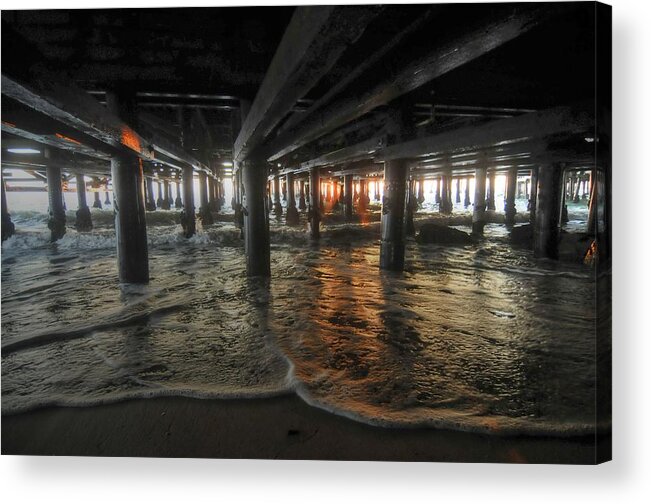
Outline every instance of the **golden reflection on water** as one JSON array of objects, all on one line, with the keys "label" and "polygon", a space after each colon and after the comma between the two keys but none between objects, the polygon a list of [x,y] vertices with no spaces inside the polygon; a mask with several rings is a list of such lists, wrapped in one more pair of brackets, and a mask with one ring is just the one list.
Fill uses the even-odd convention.
[{"label": "golden reflection on water", "polygon": [[[572,368],[550,367],[549,341],[554,341],[554,326],[564,327],[565,321],[554,320],[551,327],[532,318],[530,296],[543,299],[550,294],[538,293],[539,288],[557,290],[568,284],[565,278],[524,277],[492,268],[486,259],[487,252],[470,248],[446,252],[446,257],[437,259],[440,250],[412,245],[408,247],[410,270],[398,274],[379,270],[376,243],[364,246],[340,245],[331,248],[323,245],[306,264],[305,276],[311,280],[300,288],[300,296],[310,300],[278,307],[278,311],[294,311],[298,320],[296,325],[270,328],[279,336],[281,347],[295,365],[295,374],[316,403],[377,422],[407,425],[473,425],[486,431],[514,431],[539,419],[544,423],[558,411],[563,411],[568,425],[580,429],[585,418],[574,403],[586,400],[587,394],[575,395],[569,390],[556,390],[554,383],[572,383]],[[582,391],[590,390],[587,382]]]}]

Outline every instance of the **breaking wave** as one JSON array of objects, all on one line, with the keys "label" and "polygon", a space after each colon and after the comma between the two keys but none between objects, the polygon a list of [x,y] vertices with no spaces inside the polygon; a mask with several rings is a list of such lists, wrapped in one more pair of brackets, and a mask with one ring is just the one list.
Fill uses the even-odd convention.
[{"label": "breaking wave", "polygon": [[[594,424],[595,362],[594,273],[581,265],[566,265],[534,260],[528,251],[511,248],[501,225],[487,225],[485,240],[475,245],[444,247],[408,242],[405,274],[379,271],[379,222],[351,225],[334,220],[326,221],[320,244],[311,243],[305,224],[293,229],[272,220],[272,279],[247,279],[240,231],[227,221],[201,229],[190,241],[183,238],[176,211],[148,213],[151,283],[140,287],[118,285],[114,254],[115,240],[110,210],[93,211],[95,228],[90,234],[69,230],[61,241],[50,244],[44,213],[14,212],[18,233],[2,244],[2,414],[12,414],[51,405],[86,406],[128,399],[175,395],[202,398],[250,398],[295,393],[310,405],[363,422],[386,427],[432,427],[505,435],[573,436],[590,434],[610,426]],[[465,230],[463,218],[456,225]]]}]

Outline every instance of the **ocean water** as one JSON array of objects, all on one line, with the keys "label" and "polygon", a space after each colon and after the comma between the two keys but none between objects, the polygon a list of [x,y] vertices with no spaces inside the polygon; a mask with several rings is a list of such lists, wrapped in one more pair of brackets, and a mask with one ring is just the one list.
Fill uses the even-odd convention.
[{"label": "ocean water", "polygon": [[[435,427],[505,435],[518,434],[568,436],[594,433],[595,427],[595,273],[587,266],[534,259],[528,250],[511,247],[504,225],[488,224],[484,241],[464,248],[408,243],[404,274],[379,271],[379,224],[326,224],[319,244],[311,243],[305,225],[291,229],[271,218],[271,279],[247,279],[242,239],[231,222],[217,222],[188,241],[182,237],[177,210],[147,213],[151,280],[148,286],[118,285],[112,210],[93,211],[94,231],[80,235],[73,230],[74,210],[68,212],[70,230],[57,244],[49,244],[45,213],[37,210],[11,211],[18,233],[2,244],[2,414],[12,414],[50,405],[84,406],[128,399],[172,395],[205,398],[248,398],[297,393],[307,403],[363,422],[390,427]],[[588,210],[583,203],[570,206],[571,229],[584,227]],[[518,200],[518,210],[525,211],[526,201]]]}]

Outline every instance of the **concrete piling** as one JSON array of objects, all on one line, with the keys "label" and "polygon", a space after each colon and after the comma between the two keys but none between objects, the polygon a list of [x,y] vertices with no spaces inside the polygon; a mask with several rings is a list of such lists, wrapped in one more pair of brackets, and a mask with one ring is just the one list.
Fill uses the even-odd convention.
[{"label": "concrete piling", "polygon": [[468,208],[471,204],[470,191],[471,177],[467,177],[465,180],[464,202],[464,208]]},{"label": "concrete piling", "polygon": [[425,178],[421,176],[418,182],[418,189],[417,202],[420,207],[423,204],[425,200],[424,191]]},{"label": "concrete piling", "polygon": [[208,175],[207,177],[208,191],[208,208],[212,211],[217,211],[217,195],[216,180],[212,176]]},{"label": "concrete piling", "polygon": [[[124,153],[114,155],[111,159],[111,174],[114,196],[114,206],[119,282],[124,283],[147,283],[149,279],[148,254],[145,201],[145,186],[142,160],[135,155]],[[137,125],[135,95],[130,92],[118,94],[114,92],[107,92],[106,96],[108,109],[123,120]]]},{"label": "concrete piling", "polygon": [[565,171],[562,176],[562,187],[563,189],[561,195],[561,227],[569,221],[569,217],[567,205],[567,202],[569,190],[569,175]]},{"label": "concrete piling", "polygon": [[486,207],[486,201],[485,197],[486,193],[486,175],[487,171],[485,167],[478,167],[475,171],[475,190],[472,223],[472,233],[475,235],[479,235],[483,234],[483,229],[486,223],[485,215]]},{"label": "concrete piling", "polygon": [[563,166],[558,163],[539,166],[537,189],[537,196],[533,240],[534,253],[535,257],[558,258],[558,244],[560,233],[561,210],[563,187]]},{"label": "concrete piling", "polygon": [[92,186],[95,190],[93,194],[94,200],[93,204],[93,208],[102,209],[102,205],[100,195],[100,180],[94,177]]},{"label": "concrete piling", "polygon": [[211,211],[209,206],[208,193],[208,185],[207,180],[208,178],[206,173],[202,171],[199,171],[199,191],[200,201],[199,214],[199,218],[203,226],[205,226],[213,224],[213,219]]},{"label": "concrete piling", "polygon": [[310,226],[310,234],[312,239],[319,239],[320,235],[319,225],[321,218],[321,184],[319,170],[317,166],[310,169],[310,203],[308,211],[308,219]]},{"label": "concrete piling", "polygon": [[2,231],[1,236],[1,241],[4,241],[10,237],[15,233],[15,226],[11,220],[10,213],[9,215],[6,194],[6,188],[4,178],[2,175],[1,182],[1,219],[2,217],[1,226]]},{"label": "concrete piling", "polygon": [[300,211],[305,211],[307,207],[306,203],[305,194],[305,183],[302,179],[299,183],[299,203],[298,207]]},{"label": "concrete piling", "polygon": [[180,180],[176,182],[176,197],[174,203],[175,208],[180,210],[183,206],[181,195],[181,184]]},{"label": "concrete piling", "polygon": [[153,189],[153,181],[151,177],[146,177],[146,211],[155,211],[157,207]]},{"label": "concrete piling", "polygon": [[368,181],[365,179],[360,179],[360,196],[358,202],[358,214],[364,214],[367,210],[370,200],[368,192]]},{"label": "concrete piling", "polygon": [[441,214],[447,215],[451,214],[453,209],[453,205],[451,195],[451,173],[449,170],[441,175],[440,180],[440,199],[439,210]]},{"label": "concrete piling", "polygon": [[87,204],[86,195],[86,184],[82,173],[75,174],[76,182],[78,204],[78,208],[76,212],[75,229],[79,232],[84,232],[91,231],[93,227],[90,210]]},{"label": "concrete piling", "polygon": [[598,189],[597,177],[593,174],[591,174],[590,195],[588,203],[589,209],[587,225],[588,233],[593,236],[598,237],[598,194],[597,187]]},{"label": "concrete piling", "polygon": [[281,201],[281,191],[280,176],[276,175],[273,179],[273,211],[277,219],[281,218],[283,213]]},{"label": "concrete piling", "polygon": [[395,271],[402,271],[404,267],[405,241],[405,214],[407,185],[408,165],[406,160],[392,160],[385,161],[384,174],[384,195],[382,203],[381,230],[380,268]]},{"label": "concrete piling", "polygon": [[510,227],[515,224],[516,208],[515,199],[516,201],[517,179],[518,170],[517,167],[511,167],[508,171],[507,176],[506,191],[504,208],[506,225]]},{"label": "concrete piling", "polygon": [[63,205],[63,198],[61,169],[59,166],[49,162],[51,159],[51,154],[47,148],[44,155],[48,161],[46,166],[47,186],[48,194],[49,212],[48,227],[51,232],[51,236],[50,240],[54,242],[63,237],[66,231],[66,217]]},{"label": "concrete piling", "polygon": [[574,177],[575,181],[572,200],[573,203],[579,203],[580,201],[580,197],[582,178],[582,174],[578,171]]},{"label": "concrete piling", "polygon": [[534,167],[531,171],[531,183],[530,194],[528,204],[528,209],[530,213],[530,223],[534,224],[535,220],[535,216],[537,200],[538,182],[539,167]]},{"label": "concrete piling", "polygon": [[296,206],[295,195],[294,179],[292,173],[287,173],[286,178],[287,205],[286,220],[286,224],[292,226],[299,224],[299,214]]},{"label": "concrete piling", "polygon": [[436,187],[435,202],[440,205],[439,206],[439,210],[442,199],[442,181],[441,177],[439,177],[436,182]]},{"label": "concrete piling", "polygon": [[170,188],[169,181],[170,180],[166,179],[163,182],[163,195],[161,208],[164,210],[170,210],[171,208],[170,195]]},{"label": "concrete piling", "polygon": [[353,204],[354,200],[353,189],[353,175],[349,174],[344,176],[344,203],[345,219],[348,223],[352,221],[353,213]]},{"label": "concrete piling", "polygon": [[242,180],[244,187],[243,204],[246,268],[248,276],[270,276],[270,245],[268,213],[265,204],[268,168],[265,161],[245,160],[241,166]]},{"label": "concrete piling", "polygon": [[142,161],[134,156],[114,156],[111,160],[111,172],[115,197],[115,226],[116,230],[119,279],[120,283],[147,283],[149,279],[147,239],[144,196],[144,187]]},{"label": "concrete piling", "polygon": [[156,203],[157,208],[165,209],[164,208],[165,204],[164,202],[162,185],[161,181],[157,181],[158,191],[158,197]]},{"label": "concrete piling", "polygon": [[184,236],[188,238],[192,237],[196,232],[195,204],[194,203],[194,173],[192,165],[185,165],[182,172],[183,182],[183,195],[184,205],[181,214],[181,222]]},{"label": "concrete piling", "polygon": [[418,208],[418,204],[416,192],[416,181],[413,179],[409,179],[407,185],[408,189],[407,198],[406,208],[405,227],[405,231],[406,235],[411,236],[415,235],[414,215]]},{"label": "concrete piling", "polygon": [[493,171],[488,175],[487,184],[486,209],[490,211],[495,211],[496,209],[495,197],[496,189],[496,173]]}]

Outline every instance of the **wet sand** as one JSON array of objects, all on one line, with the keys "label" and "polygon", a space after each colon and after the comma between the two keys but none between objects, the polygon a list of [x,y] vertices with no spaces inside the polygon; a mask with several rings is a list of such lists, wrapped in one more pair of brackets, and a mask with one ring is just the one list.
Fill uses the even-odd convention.
[{"label": "wet sand", "polygon": [[[2,455],[33,455],[165,457],[200,458],[300,459],[535,463],[593,464],[595,459],[594,438],[566,439],[530,437],[504,437],[431,429],[387,429],[369,426],[309,406],[296,396],[289,395],[270,399],[244,400],[203,400],[173,397],[129,401],[84,408],[62,407],[45,408],[21,414],[2,416]],[[610,452],[610,439],[605,438],[599,442]]]}]

